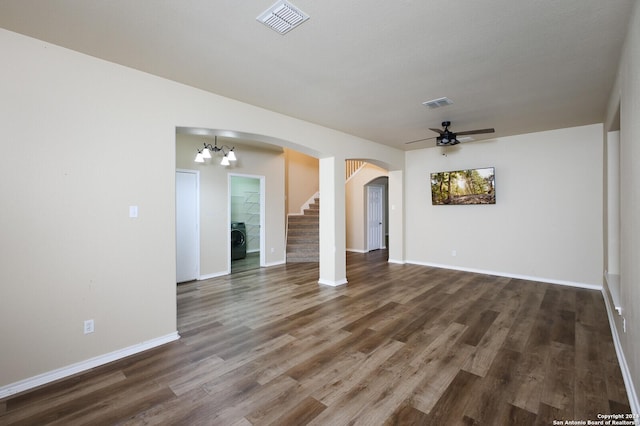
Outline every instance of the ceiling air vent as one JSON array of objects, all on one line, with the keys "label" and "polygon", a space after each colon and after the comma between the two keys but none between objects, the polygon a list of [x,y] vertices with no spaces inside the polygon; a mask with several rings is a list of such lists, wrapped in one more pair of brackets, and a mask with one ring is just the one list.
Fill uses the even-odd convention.
[{"label": "ceiling air vent", "polygon": [[290,3],[284,0],[280,0],[256,18],[260,22],[264,24],[279,33],[284,34],[296,27],[310,18],[309,16]]},{"label": "ceiling air vent", "polygon": [[446,97],[441,97],[443,98],[440,98],[424,102],[423,101],[423,105],[431,109],[433,109],[445,106],[450,105],[453,103],[450,99]]}]

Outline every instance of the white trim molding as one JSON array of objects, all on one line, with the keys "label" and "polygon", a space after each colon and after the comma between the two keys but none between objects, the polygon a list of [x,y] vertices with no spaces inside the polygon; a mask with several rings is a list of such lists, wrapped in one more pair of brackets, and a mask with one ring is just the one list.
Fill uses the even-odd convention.
[{"label": "white trim molding", "polygon": [[204,275],[200,275],[198,279],[199,281],[201,280],[205,280],[213,278],[221,277],[222,276],[228,275],[231,273],[228,271],[224,271],[222,272],[218,272]]},{"label": "white trim molding", "polygon": [[497,276],[540,282],[554,284],[562,285],[600,291],[602,290],[602,285],[598,285],[575,282],[541,277],[492,271],[441,264],[408,260],[407,259],[406,264],[413,264],[453,270]]},{"label": "white trim molding", "polygon": [[318,283],[321,285],[324,285],[333,287],[337,287],[343,285],[345,285],[349,282],[345,279],[344,279],[336,281],[331,281],[323,279],[319,279]]},{"label": "white trim molding", "polygon": [[347,253],[348,252],[361,253],[361,254],[368,253],[368,251],[366,250],[357,249],[353,248],[346,248]]},{"label": "white trim molding", "polygon": [[0,388],[0,399],[61,379],[83,372],[88,370],[153,348],[180,339],[178,332],[170,333],[170,334],[139,343],[125,348],[92,358],[54,370],[4,386]]}]

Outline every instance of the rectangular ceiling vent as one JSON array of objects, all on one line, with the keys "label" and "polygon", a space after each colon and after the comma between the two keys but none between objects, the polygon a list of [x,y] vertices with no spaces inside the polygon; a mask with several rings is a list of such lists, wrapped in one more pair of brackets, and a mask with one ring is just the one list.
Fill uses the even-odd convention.
[{"label": "rectangular ceiling vent", "polygon": [[424,102],[423,101],[423,105],[431,109],[433,109],[453,104],[453,103],[450,99],[446,97],[441,97],[443,98],[440,98]]},{"label": "rectangular ceiling vent", "polygon": [[285,34],[309,19],[309,16],[285,0],[280,0],[256,18],[260,22],[281,34]]}]

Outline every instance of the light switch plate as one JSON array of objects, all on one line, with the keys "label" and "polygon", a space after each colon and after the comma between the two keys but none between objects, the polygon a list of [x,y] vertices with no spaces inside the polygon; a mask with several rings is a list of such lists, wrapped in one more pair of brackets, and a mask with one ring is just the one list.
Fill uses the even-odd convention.
[{"label": "light switch plate", "polygon": [[129,217],[132,218],[137,218],[138,216],[138,206],[129,206]]}]

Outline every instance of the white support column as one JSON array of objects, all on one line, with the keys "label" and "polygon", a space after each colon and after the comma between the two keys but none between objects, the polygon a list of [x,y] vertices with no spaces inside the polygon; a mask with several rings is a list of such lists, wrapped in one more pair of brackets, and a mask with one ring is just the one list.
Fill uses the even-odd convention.
[{"label": "white support column", "polygon": [[333,286],[347,284],[346,273],[346,248],[345,225],[345,164],[342,158],[331,157],[319,159],[320,181],[320,209],[319,218],[320,222],[319,257],[319,267],[320,273],[319,284]]},{"label": "white support column", "polygon": [[403,171],[400,170],[396,171],[391,171],[388,173],[389,181],[389,188],[388,186],[389,195],[389,257],[388,261],[392,263],[399,263],[403,264],[405,261],[404,238],[404,194]]}]

